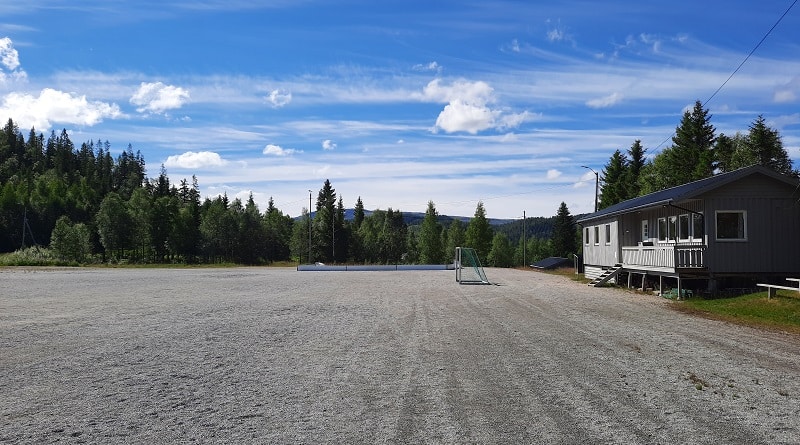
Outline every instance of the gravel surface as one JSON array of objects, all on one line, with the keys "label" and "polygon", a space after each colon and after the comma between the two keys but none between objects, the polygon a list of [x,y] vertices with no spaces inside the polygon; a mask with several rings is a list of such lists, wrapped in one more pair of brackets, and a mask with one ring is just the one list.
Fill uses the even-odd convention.
[{"label": "gravel surface", "polygon": [[669,309],[670,301],[620,290],[590,288],[562,277],[526,271],[487,269],[492,286],[456,284],[453,271],[351,272],[307,272],[269,268],[211,269],[0,269],[0,443],[514,443],[761,444],[800,443],[800,339],[795,335],[767,332],[686,315]]}]

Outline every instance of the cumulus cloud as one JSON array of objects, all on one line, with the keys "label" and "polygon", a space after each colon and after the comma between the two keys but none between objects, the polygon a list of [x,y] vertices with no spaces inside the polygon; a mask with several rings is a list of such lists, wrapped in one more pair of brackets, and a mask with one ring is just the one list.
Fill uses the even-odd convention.
[{"label": "cumulus cloud", "polygon": [[490,104],[495,103],[494,91],[488,83],[481,81],[475,81],[457,80],[448,85],[443,84],[440,79],[434,79],[424,89],[422,95],[423,100],[447,103],[437,118],[434,131],[441,129],[448,133],[459,132],[465,132],[473,134],[489,129],[503,129],[517,126],[530,117],[528,113],[504,115],[502,110],[490,108]]},{"label": "cumulus cloud", "polygon": [[617,104],[622,101],[623,97],[620,93],[616,92],[607,96],[587,101],[586,104],[588,107],[597,109],[602,108],[607,108]]},{"label": "cumulus cloud", "polygon": [[68,93],[46,88],[37,96],[21,93],[10,93],[4,97],[0,106],[0,115],[13,116],[15,121],[23,128],[34,127],[38,130],[48,130],[54,122],[58,123],[91,126],[99,123],[105,118],[117,118],[123,116],[118,105],[97,101],[88,101],[85,95],[79,96],[73,93]]},{"label": "cumulus cloud", "polygon": [[284,148],[277,145],[269,144],[263,149],[263,155],[277,156],[281,157],[284,156],[288,156],[293,154],[303,152],[298,150],[289,148]]},{"label": "cumulus cloud", "polygon": [[337,144],[328,139],[329,140],[325,140],[322,142],[322,146],[323,150],[333,150],[337,148]]},{"label": "cumulus cloud", "polygon": [[292,94],[281,89],[275,89],[268,94],[266,98],[273,108],[280,108],[290,103],[292,99]]},{"label": "cumulus cloud", "polygon": [[131,104],[138,106],[137,111],[141,113],[147,112],[157,114],[163,114],[168,110],[180,108],[188,101],[190,97],[188,91],[182,88],[171,85],[166,85],[161,82],[142,82],[139,88],[130,99]]},{"label": "cumulus cloud", "polygon": [[558,170],[554,169],[547,170],[546,177],[549,181],[550,180],[559,178],[562,174],[562,172]]},{"label": "cumulus cloud", "polygon": [[224,166],[228,163],[217,153],[209,151],[194,152],[191,151],[178,155],[169,156],[164,164],[167,167],[172,167],[188,169],[195,169],[209,167],[219,167]]},{"label": "cumulus cloud", "polygon": [[8,78],[17,79],[21,79],[26,77],[25,71],[21,69],[19,60],[18,51],[13,47],[13,43],[11,39],[7,37],[0,38],[0,82],[5,82]]},{"label": "cumulus cloud", "polygon": [[441,129],[449,133],[463,131],[474,134],[492,127],[492,125],[499,113],[483,106],[466,103],[459,100],[455,100],[446,105],[443,110],[436,119],[436,127]]}]

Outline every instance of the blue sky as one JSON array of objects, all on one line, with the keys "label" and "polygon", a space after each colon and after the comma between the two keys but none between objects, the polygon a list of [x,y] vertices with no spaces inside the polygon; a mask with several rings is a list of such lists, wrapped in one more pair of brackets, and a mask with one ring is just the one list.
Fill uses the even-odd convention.
[{"label": "blue sky", "polygon": [[[594,210],[594,176],[583,164],[600,171],[615,149],[626,150],[639,138],[651,156],[664,148],[687,107],[710,98],[794,1],[558,1],[426,1],[204,0],[188,1],[0,0],[0,119],[14,118],[26,138],[31,127],[46,134],[66,128],[75,142],[108,140],[116,154],[130,144],[144,155],[150,177],[156,177],[163,163],[173,183],[197,175],[203,196],[254,197],[263,211],[270,196],[282,211],[296,217],[328,178],[349,208],[360,195],[366,208],[424,212],[430,199],[441,214],[472,216],[480,199],[491,218],[554,215],[563,200],[574,215]],[[760,113],[783,137],[784,146],[796,165],[800,156],[800,6],[794,6],[744,66],[707,105],[719,134],[745,130]]]}]

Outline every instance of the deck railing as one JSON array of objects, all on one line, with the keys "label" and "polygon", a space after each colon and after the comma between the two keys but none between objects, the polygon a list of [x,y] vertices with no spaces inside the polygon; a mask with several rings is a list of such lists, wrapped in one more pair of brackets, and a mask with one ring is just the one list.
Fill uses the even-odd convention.
[{"label": "deck railing", "polygon": [[706,248],[706,245],[655,245],[653,246],[628,246],[622,248],[622,266],[636,268],[634,267],[668,269],[678,269],[705,268],[704,256]]}]

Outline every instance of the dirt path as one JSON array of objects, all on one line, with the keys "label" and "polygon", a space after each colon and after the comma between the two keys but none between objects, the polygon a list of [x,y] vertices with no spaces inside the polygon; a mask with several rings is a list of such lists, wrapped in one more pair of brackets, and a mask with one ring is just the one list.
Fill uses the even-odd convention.
[{"label": "dirt path", "polygon": [[174,443],[178,442],[285,443],[711,443],[786,444],[800,442],[800,338],[691,317],[669,309],[667,300],[609,289],[593,289],[556,276],[510,270],[488,270],[496,286],[457,286],[450,271],[366,272],[298,272],[293,269],[245,269],[138,270],[84,269],[0,269],[0,443]]}]

